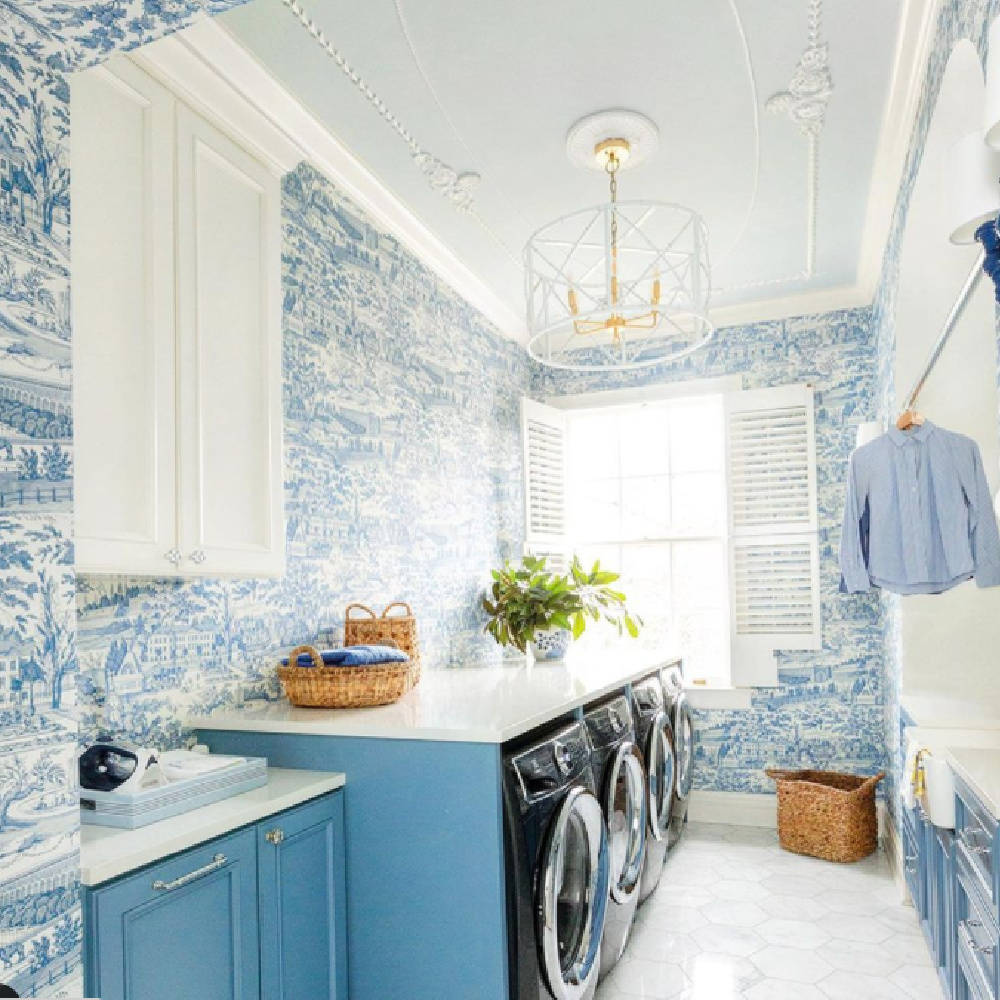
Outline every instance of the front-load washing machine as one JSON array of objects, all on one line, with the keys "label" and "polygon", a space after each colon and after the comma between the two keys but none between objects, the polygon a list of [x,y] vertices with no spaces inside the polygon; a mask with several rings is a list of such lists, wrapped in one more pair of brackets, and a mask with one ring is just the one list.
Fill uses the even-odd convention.
[{"label": "front-load washing machine", "polygon": [[600,949],[608,903],[610,866],[606,828],[592,769],[591,748],[584,723],[573,723],[525,745],[503,748],[504,826],[510,1000],[589,1000],[596,990],[600,964]]},{"label": "front-load washing machine", "polygon": [[695,736],[693,712],[685,692],[682,662],[678,661],[662,669],[660,675],[664,692],[666,709],[672,723],[676,758],[677,777],[671,813],[669,842],[671,846],[681,838],[686,825],[694,772]]},{"label": "front-load washing machine", "polygon": [[671,810],[673,800],[676,771],[671,723],[665,710],[662,685],[658,675],[653,675],[634,685],[632,691],[637,743],[642,753],[646,771],[647,821],[647,845],[639,896],[640,904],[646,900],[658,884],[667,855]]},{"label": "front-load washing machine", "polygon": [[635,742],[635,734],[629,698],[623,693],[585,710],[584,719],[592,747],[592,763],[594,775],[608,830],[610,863],[609,902],[601,951],[600,976],[606,975],[621,958],[631,931],[637,907],[646,846],[646,780],[642,759]]}]

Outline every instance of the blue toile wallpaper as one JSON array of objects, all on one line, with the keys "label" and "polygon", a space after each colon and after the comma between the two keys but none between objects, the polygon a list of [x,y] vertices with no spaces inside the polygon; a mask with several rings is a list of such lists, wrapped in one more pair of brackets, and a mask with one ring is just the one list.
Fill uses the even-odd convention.
[{"label": "blue toile wallpaper", "polygon": [[528,357],[387,234],[378,231],[314,169],[303,164],[283,182],[284,375],[287,572],[285,579],[188,582],[82,577],[77,582],[80,720],[85,738],[106,729],[158,746],[183,740],[181,721],[191,708],[202,710],[278,694],[274,666],[281,651],[329,631],[339,639],[345,606],[354,599],[379,608],[398,599],[409,600],[417,617],[426,665],[431,668],[499,656],[497,645],[484,632],[477,597],[497,561],[519,554],[523,537],[519,400],[528,388]]},{"label": "blue toile wallpaper", "polygon": [[[985,64],[989,27],[1000,14],[1000,0],[945,0],[939,13],[933,45],[902,181],[897,197],[890,235],[884,258],[882,276],[873,308],[873,322],[877,359],[878,416],[885,421],[894,418],[897,408],[894,374],[896,343],[895,316],[901,252],[909,205],[922,161],[927,138],[948,60],[956,44],[963,39],[969,39],[977,46]],[[902,679],[900,597],[886,594],[883,598],[883,631],[884,635],[886,704],[884,737],[890,762],[889,798],[893,819],[898,828],[899,816],[898,792],[902,776],[904,754],[900,702]]]},{"label": "blue toile wallpaper", "polygon": [[535,368],[532,393],[540,397],[740,374],[747,389],[810,382],[815,390],[823,634],[822,652],[779,653],[779,687],[753,691],[751,710],[713,710],[698,712],[695,784],[697,788],[741,792],[774,792],[774,785],[763,772],[768,766],[808,766],[874,773],[884,765],[883,634],[879,603],[872,595],[840,595],[837,557],[847,465],[859,423],[874,418],[876,404],[876,354],[869,308],[825,315],[722,329],[704,349],[675,364],[632,373],[599,376]]}]

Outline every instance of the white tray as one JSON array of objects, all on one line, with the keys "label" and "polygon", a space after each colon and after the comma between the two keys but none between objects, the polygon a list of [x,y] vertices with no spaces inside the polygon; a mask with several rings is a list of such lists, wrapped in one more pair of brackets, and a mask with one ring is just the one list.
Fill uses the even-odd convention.
[{"label": "white tray", "polygon": [[260,787],[267,783],[267,759],[250,757],[229,767],[199,776],[132,793],[104,792],[80,789],[81,819],[83,823],[133,830]]}]

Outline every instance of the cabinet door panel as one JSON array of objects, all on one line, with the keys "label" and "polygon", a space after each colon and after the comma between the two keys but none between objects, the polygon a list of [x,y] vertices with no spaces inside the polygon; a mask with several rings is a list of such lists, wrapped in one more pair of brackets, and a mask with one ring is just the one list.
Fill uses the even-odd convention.
[{"label": "cabinet door panel", "polygon": [[96,932],[96,947],[91,943],[99,968],[89,971],[88,984],[96,986],[103,1000],[161,1000],[166,997],[196,997],[200,1000],[259,1000],[259,980],[256,851],[253,831],[243,831],[186,853],[93,893],[89,932]]},{"label": "cabinet door panel", "polygon": [[169,92],[123,58],[75,77],[72,86],[73,339],[74,345],[77,569],[98,572],[165,573],[174,569],[167,556],[176,541],[173,187],[173,100]]},{"label": "cabinet door panel", "polygon": [[205,121],[180,106],[178,113],[178,277],[180,385],[181,546],[185,570],[199,574],[277,574],[283,570],[282,472],[281,438],[280,189],[278,179],[264,166]]},{"label": "cabinet door panel", "polygon": [[279,816],[259,826],[258,850],[261,909],[261,1000],[347,1000],[346,953],[346,905],[343,812],[343,793],[337,793]]}]

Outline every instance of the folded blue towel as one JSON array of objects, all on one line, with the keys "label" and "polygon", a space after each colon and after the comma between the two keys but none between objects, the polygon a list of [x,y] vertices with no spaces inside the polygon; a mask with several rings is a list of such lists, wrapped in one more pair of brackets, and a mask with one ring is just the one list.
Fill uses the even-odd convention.
[{"label": "folded blue towel", "polygon": [[[339,665],[346,666],[373,665],[388,663],[406,662],[409,658],[405,652],[393,647],[377,645],[357,645],[337,649],[325,650],[321,653],[324,665],[329,666]],[[306,667],[314,665],[307,653],[300,653],[297,659],[297,666]],[[282,659],[282,665],[288,665],[289,661],[287,657]]]}]

